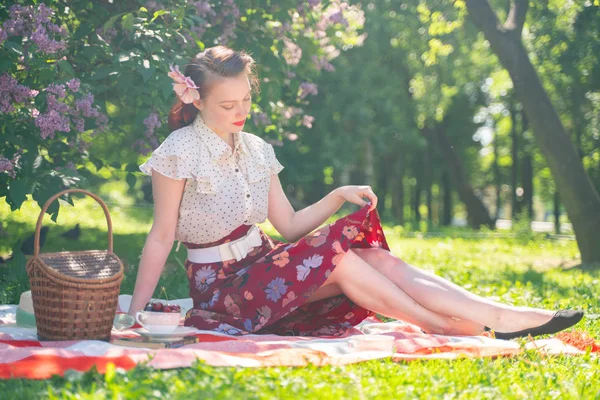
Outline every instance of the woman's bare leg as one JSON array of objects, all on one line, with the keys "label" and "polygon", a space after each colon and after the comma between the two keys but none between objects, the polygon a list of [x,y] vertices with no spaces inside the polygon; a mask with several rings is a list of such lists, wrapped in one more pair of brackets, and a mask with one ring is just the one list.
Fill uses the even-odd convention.
[{"label": "woman's bare leg", "polygon": [[343,293],[359,306],[383,315],[417,325],[429,333],[448,334],[472,334],[472,327],[466,327],[458,321],[425,308],[414,300],[390,280],[380,273],[350,249],[345,255],[326,281],[308,301],[311,302]]},{"label": "woman's bare leg", "polygon": [[543,324],[549,321],[555,312],[525,307],[516,307],[496,302],[474,294],[428,271],[411,266],[385,249],[353,249],[357,255],[391,281],[417,302],[428,309],[440,314],[474,322],[488,326],[495,330],[502,332],[516,331],[529,328]]}]

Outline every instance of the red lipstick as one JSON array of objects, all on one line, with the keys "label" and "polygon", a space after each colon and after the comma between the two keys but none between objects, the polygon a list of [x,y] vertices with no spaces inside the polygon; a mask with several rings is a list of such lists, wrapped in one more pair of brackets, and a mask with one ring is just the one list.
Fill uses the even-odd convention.
[{"label": "red lipstick", "polygon": [[239,126],[243,126],[245,122],[245,120],[241,120],[243,121],[234,122],[234,125]]}]

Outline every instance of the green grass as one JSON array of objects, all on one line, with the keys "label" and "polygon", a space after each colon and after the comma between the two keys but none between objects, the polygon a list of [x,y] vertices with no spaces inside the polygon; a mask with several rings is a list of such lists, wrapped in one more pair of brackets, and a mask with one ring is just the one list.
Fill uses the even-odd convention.
[{"label": "green grass", "polygon": [[[463,399],[512,398],[600,398],[600,387],[597,383],[600,367],[598,358],[590,356],[545,358],[534,352],[526,352],[516,358],[398,363],[378,360],[342,367],[270,368],[215,368],[199,363],[190,368],[162,371],[153,370],[142,365],[130,371],[114,371],[103,375],[93,371],[69,374],[43,381],[13,380],[0,382],[0,393],[11,393],[10,398],[113,399],[196,398],[286,399],[307,398],[458,398]],[[496,238],[462,239],[456,236],[432,239],[403,237],[392,226],[385,226],[390,245],[396,254],[410,263],[435,272],[477,293],[511,304],[537,306],[552,309],[575,307],[584,309],[589,314],[578,326],[598,338],[600,331],[598,294],[600,290],[600,272],[569,267],[579,263],[576,242],[563,240],[548,240],[541,236],[520,235],[514,238]],[[119,183],[103,186],[99,194],[110,201],[115,237],[115,250],[126,266],[126,275],[121,293],[131,293],[135,280],[136,268],[145,237],[151,225],[152,209],[148,207],[135,208]],[[91,199],[84,199],[62,209],[57,224],[46,222],[51,228],[44,251],[106,248],[106,227],[102,212]],[[21,211],[11,213],[7,205],[0,203],[0,217],[9,236],[0,238],[0,255],[5,255],[27,235],[33,231],[39,208],[33,203],[26,203]],[[17,303],[20,292],[27,289],[27,279],[22,267],[23,260],[18,259],[0,268],[0,302]],[[171,253],[155,295],[164,287],[170,298],[187,297],[187,279],[181,266],[185,251]],[[78,242],[60,238],[59,233],[71,228],[76,221],[81,223],[83,234]],[[266,224],[262,228],[274,236],[273,228]],[[112,206],[113,201],[122,207]]]}]

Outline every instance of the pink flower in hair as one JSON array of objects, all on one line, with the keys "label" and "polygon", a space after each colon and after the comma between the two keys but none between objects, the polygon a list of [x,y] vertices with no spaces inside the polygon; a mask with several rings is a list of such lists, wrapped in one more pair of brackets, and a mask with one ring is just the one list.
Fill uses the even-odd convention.
[{"label": "pink flower in hair", "polygon": [[174,79],[173,88],[176,93],[182,101],[183,103],[188,104],[192,103],[195,100],[199,100],[200,96],[198,90],[198,88],[191,78],[183,75],[180,71],[178,66],[173,67],[173,65],[170,65],[171,72],[168,73],[168,76]]}]

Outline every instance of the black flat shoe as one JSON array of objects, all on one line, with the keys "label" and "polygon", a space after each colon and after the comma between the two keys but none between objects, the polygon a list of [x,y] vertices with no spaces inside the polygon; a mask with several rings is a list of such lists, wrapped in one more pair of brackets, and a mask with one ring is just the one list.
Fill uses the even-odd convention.
[{"label": "black flat shoe", "polygon": [[[553,334],[568,328],[578,323],[584,317],[584,312],[576,310],[560,310],[555,313],[551,320],[544,324],[539,326],[519,331],[511,332],[495,332],[495,338],[500,339],[507,340],[520,337],[535,336],[546,334]],[[485,327],[486,332],[492,329]]]}]

